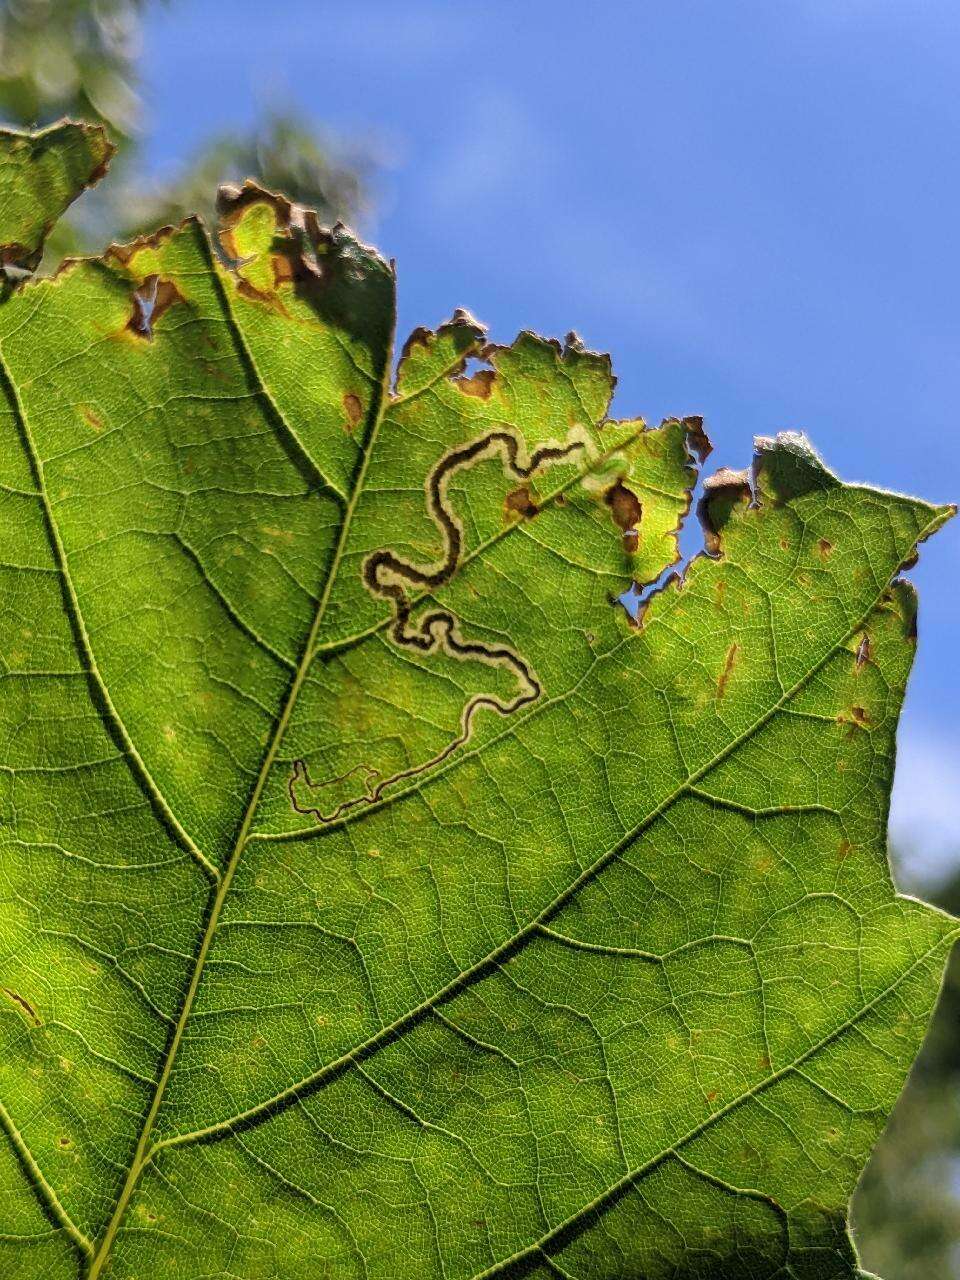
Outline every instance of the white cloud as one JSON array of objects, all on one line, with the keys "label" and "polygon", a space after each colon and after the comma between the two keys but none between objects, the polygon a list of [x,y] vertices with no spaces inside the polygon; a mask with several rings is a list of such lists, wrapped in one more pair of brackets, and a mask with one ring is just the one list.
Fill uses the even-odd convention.
[{"label": "white cloud", "polygon": [[938,881],[960,870],[960,743],[952,739],[940,737],[923,729],[904,726],[899,739],[896,777],[893,790],[890,821],[890,841],[897,851],[904,881]]},{"label": "white cloud", "polygon": [[468,129],[461,118],[441,141],[434,156],[422,156],[428,170],[423,185],[423,200],[437,221],[444,222],[452,216],[469,213],[472,219],[496,218],[519,198],[537,201],[554,170],[555,149],[530,118],[517,95],[499,86],[469,91]]}]

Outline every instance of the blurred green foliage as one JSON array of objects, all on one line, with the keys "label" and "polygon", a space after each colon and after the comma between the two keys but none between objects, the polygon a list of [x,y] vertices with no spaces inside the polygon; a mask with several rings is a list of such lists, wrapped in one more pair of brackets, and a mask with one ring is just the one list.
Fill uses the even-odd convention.
[{"label": "blurred green foliage", "polygon": [[217,135],[206,142],[169,181],[157,182],[142,172],[137,156],[144,122],[140,95],[143,18],[149,6],[171,8],[165,0],[0,0],[0,115],[7,124],[31,128],[70,115],[103,122],[119,150],[107,192],[88,192],[74,213],[59,223],[48,245],[44,263],[49,267],[67,254],[100,250],[109,240],[124,240],[197,212],[212,224],[218,184],[250,177],[317,210],[323,223],[342,221],[356,225],[368,208],[372,162],[361,150],[347,155],[330,139],[289,113],[271,110],[249,131]]},{"label": "blurred green foliage", "polygon": [[[887,1280],[949,1280],[960,1275],[960,951],[955,951],[948,966],[941,999],[926,1041],[901,1098],[867,1168],[853,1202],[854,1229],[865,1267]],[[923,895],[953,914],[960,914],[960,877],[960,873],[934,893],[926,888]]]},{"label": "blurred green foliage", "polygon": [[45,123],[66,114],[101,120],[108,125],[115,142],[134,136],[140,113],[136,69],[140,48],[141,17],[149,0],[4,0],[0,7],[0,110],[9,121],[24,125]]},{"label": "blurred green foliage", "polygon": [[264,121],[247,134],[224,134],[207,141],[170,184],[145,183],[129,184],[123,199],[124,220],[118,225],[122,238],[154,230],[157,226],[178,221],[189,213],[200,213],[210,226],[214,222],[216,189],[222,182],[237,182],[252,176],[264,186],[318,211],[320,222],[328,225],[339,220],[355,226],[367,210],[371,162],[359,152],[344,162],[334,158],[334,147],[288,114],[270,112]]}]

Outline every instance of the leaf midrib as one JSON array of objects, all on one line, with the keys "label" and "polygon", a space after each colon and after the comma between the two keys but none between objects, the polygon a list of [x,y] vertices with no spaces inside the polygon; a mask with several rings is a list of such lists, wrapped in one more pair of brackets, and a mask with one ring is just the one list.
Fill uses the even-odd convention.
[{"label": "leaf midrib", "polygon": [[[298,665],[246,807],[234,844],[222,874],[205,856],[176,818],[146,767],[115,708],[97,666],[68,569],[66,553],[44,483],[42,463],[31,436],[24,407],[4,361],[0,357],[0,377],[8,390],[39,492],[53,552],[88,673],[103,700],[111,723],[139,776],[176,837],[214,882],[215,890],[190,981],[128,1172],[114,1211],[95,1254],[52,1191],[48,1197],[62,1226],[89,1264],[88,1280],[96,1280],[109,1259],[113,1243],[141,1174],[156,1150],[200,1135],[182,1135],[150,1146],[152,1133],[197,994],[207,958],[237,866],[248,841],[257,810],[303,684],[318,650],[316,640],[333,590],[378,433],[391,403],[389,388],[393,342],[392,334],[374,413],[323,590]],[[845,636],[838,640],[782,699],[648,815],[637,827],[578,877],[534,921],[428,1001],[397,1022],[401,1027],[442,1001],[484,969],[518,945],[567,901],[682,794],[758,729],[835,653],[842,643],[862,625],[863,618]],[[340,1059],[254,1110],[263,1113],[285,1096],[293,1096],[338,1067]],[[276,408],[240,335],[236,335],[255,375],[257,387]],[[343,1058],[345,1063],[372,1049],[386,1033],[381,1032],[368,1044],[356,1048]],[[229,305],[224,303],[231,329],[239,329]],[[239,1121],[235,1118],[213,1128],[225,1130]],[[40,1174],[41,1190],[47,1185]]]},{"label": "leaf midrib", "polygon": [[[0,1117],[9,1137],[30,1172],[39,1197],[84,1258],[87,1280],[96,1280],[109,1259],[113,1243],[135,1187],[152,1154],[151,1137],[200,984],[205,965],[236,870],[249,839],[258,808],[300,692],[318,649],[316,641],[334,587],[377,437],[389,409],[399,401],[390,395],[396,317],[395,313],[374,409],[349,499],[345,501],[343,519],[320,599],[285,701],[264,757],[227,862],[222,870],[208,859],[174,814],[137,749],[113,701],[98,666],[69,569],[67,554],[47,491],[41,457],[33,439],[22,398],[0,350],[0,383],[10,399],[36,489],[32,496],[40,501],[55,567],[63,587],[68,611],[88,679],[93,681],[111,727],[130,762],[133,771],[155,803],[174,838],[204,870],[214,890],[191,976],[128,1171],[115,1207],[98,1247],[74,1223],[5,1110]],[[272,397],[239,326],[224,285],[208,252],[208,265],[215,278],[224,315],[253,381],[317,480],[343,500],[343,496],[320,471]],[[437,379],[452,371],[446,368]]]},{"label": "leaf midrib", "polygon": [[[113,1243],[133,1192],[151,1156],[150,1142],[153,1130],[193,1006],[221,913],[246,844],[265,788],[301,689],[311,666],[316,639],[328,606],[356,509],[363,491],[365,477],[388,402],[395,330],[395,313],[373,416],[360,460],[353,489],[345,508],[336,545],[316,611],[285,701],[263,759],[234,843],[212,902],[185,997],[163,1064],[151,1104],[146,1116],[130,1166],[115,1208],[89,1269],[87,1280],[97,1280],[109,1258]],[[229,305],[223,301],[229,323],[256,375],[258,388],[263,390],[271,406],[275,407],[272,399],[263,387],[263,380],[238,331],[239,327]]]}]

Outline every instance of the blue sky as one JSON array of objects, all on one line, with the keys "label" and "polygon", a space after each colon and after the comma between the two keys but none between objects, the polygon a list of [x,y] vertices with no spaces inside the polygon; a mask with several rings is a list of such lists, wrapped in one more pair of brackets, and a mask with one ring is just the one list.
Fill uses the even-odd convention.
[{"label": "blue sky", "polygon": [[[803,429],[840,475],[944,501],[960,499],[955,420],[960,413],[960,258],[957,251],[960,117],[960,5],[954,0],[674,0],[668,4],[523,0],[453,3],[291,0],[269,7],[260,0],[175,0],[149,18],[145,45],[147,162],[159,174],[170,171],[212,131],[250,123],[270,104],[291,106],[347,139],[369,140],[385,160],[375,218],[362,230],[399,263],[401,330],[439,321],[462,304],[506,341],[521,327],[559,335],[575,327],[592,347],[610,351],[620,380],[614,410],[654,421],[667,414],[703,412],[716,449],[710,464],[745,465],[754,434]],[[928,543],[912,576],[921,590],[920,649],[903,723],[892,823],[894,838],[909,838],[911,867],[925,875],[960,866],[960,682],[955,675],[960,634],[960,519]]]}]

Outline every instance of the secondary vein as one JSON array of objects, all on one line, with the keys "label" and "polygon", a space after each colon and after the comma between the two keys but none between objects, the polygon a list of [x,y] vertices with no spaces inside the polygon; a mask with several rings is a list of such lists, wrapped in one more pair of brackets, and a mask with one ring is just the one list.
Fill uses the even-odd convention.
[{"label": "secondary vein", "polygon": [[960,937],[960,929],[954,929],[915,960],[885,988],[791,1062],[771,1073],[732,1099],[682,1135],[672,1144],[626,1174],[577,1211],[525,1248],[473,1275],[469,1280],[490,1280],[505,1273],[508,1269],[537,1255],[565,1236],[593,1213],[602,1212],[635,1183],[708,1131],[725,1117],[794,1072],[858,1023],[897,989],[918,968],[939,952],[944,950]]},{"label": "secondary vein", "polygon": [[0,1102],[0,1125],[5,1131],[21,1162],[26,1169],[48,1214],[68,1236],[84,1257],[89,1258],[93,1253],[93,1244],[72,1220],[40,1168],[7,1109]]},{"label": "secondary vein", "polygon": [[66,552],[47,492],[43,471],[43,464],[30,431],[24,405],[0,351],[0,381],[14,408],[17,425],[38,493],[55,563],[62,582],[66,604],[88,676],[93,682],[106,711],[109,722],[131,764],[133,772],[147,791],[177,841],[201,867],[214,883],[220,882],[220,873],[198,846],[175,815],[136,748],[114,703],[97,664],[70,572]]},{"label": "secondary vein", "polygon": [[589,866],[522,928],[420,1003],[367,1039],[271,1097],[230,1117],[199,1129],[162,1139],[147,1154],[148,1161],[160,1150],[226,1135],[238,1127],[257,1123],[338,1075],[352,1064],[371,1055],[383,1044],[406,1031],[466,987],[487,974],[539,932],[592,880],[681,798],[694,792],[699,782],[758,732],[803,688],[862,626],[879,601],[879,595],[866,612],[778,699],[756,720],[697,770],[693,772],[652,810]]}]

